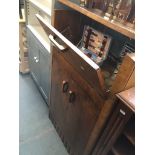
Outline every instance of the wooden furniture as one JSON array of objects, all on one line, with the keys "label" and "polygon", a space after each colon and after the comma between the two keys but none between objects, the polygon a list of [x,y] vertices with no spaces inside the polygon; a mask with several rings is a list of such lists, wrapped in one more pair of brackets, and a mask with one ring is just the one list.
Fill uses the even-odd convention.
[{"label": "wooden furniture", "polygon": [[49,23],[51,23],[51,14],[54,2],[51,0],[47,0],[43,1],[39,0],[25,0],[25,9],[26,15],[27,33],[28,42],[29,60],[30,72],[32,76],[32,77],[37,85],[41,94],[47,103],[49,104],[49,100],[50,82],[50,76],[51,72],[50,61],[50,55],[51,57],[50,50],[50,42],[46,34],[39,23],[35,15],[36,14],[38,13],[43,19]]},{"label": "wooden furniture", "polygon": [[114,107],[112,112],[108,120],[107,119],[107,124],[101,135],[97,144],[93,152],[93,155],[111,155],[109,154],[118,155],[134,155],[135,153],[135,92],[134,88],[130,88],[130,89],[124,91],[118,94],[117,93],[117,98],[114,104]]},{"label": "wooden furniture", "polygon": [[[87,155],[91,154],[100,134],[105,126],[108,117],[113,107],[113,102],[115,98],[115,94],[126,89],[126,85],[122,87],[117,91],[116,87],[120,87],[114,83],[119,80],[122,76],[118,77],[118,80],[114,79],[110,88],[106,83],[106,74],[108,73],[113,75],[115,68],[111,63],[110,65],[108,60],[101,68],[93,61],[84,54],[77,46],[81,38],[83,31],[84,25],[92,25],[96,27],[96,28],[100,27],[100,30],[105,30],[105,26],[97,22],[92,18],[88,18],[89,14],[82,15],[81,10],[74,10],[66,9],[63,5],[63,8],[59,7],[59,9],[54,9],[53,12],[52,24],[44,20],[44,18],[38,14],[35,14],[39,22],[42,26],[46,33],[51,43],[52,58],[51,65],[52,69],[51,78],[50,107],[50,112],[49,116],[56,128],[69,153],[73,155]],[[127,67],[126,69],[124,64],[125,72],[130,73],[130,77],[133,72],[133,67]],[[128,37],[122,38],[122,33],[121,35],[122,47],[125,41],[130,40]],[[113,41],[114,43],[119,40],[118,31],[116,36],[114,36]],[[130,55],[126,55],[125,59],[124,59],[121,66],[127,61],[126,59],[131,59]],[[128,83],[129,78],[125,78],[123,83]],[[132,87],[134,78],[132,78],[131,83],[128,87]],[[65,0],[61,2],[70,2]],[[123,76],[123,71],[120,72]],[[132,68],[132,71],[129,70]]]},{"label": "wooden furniture", "polygon": [[28,56],[27,42],[26,31],[26,24],[24,10],[23,8],[21,11],[22,13],[22,17],[24,18],[20,19],[19,20],[19,71],[22,73],[28,73],[29,71]]}]

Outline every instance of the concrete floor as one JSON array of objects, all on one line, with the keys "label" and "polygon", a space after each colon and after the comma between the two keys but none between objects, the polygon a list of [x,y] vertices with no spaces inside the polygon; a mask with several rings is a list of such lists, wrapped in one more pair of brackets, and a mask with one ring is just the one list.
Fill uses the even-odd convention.
[{"label": "concrete floor", "polygon": [[19,82],[20,86],[19,88],[20,92],[19,97],[19,108],[20,114],[19,112],[20,120],[20,130],[19,128],[20,136],[19,134],[20,140],[20,155],[68,155],[68,154],[54,128],[54,127],[48,117],[48,107],[44,101],[42,97],[38,91],[30,75],[19,75]]}]

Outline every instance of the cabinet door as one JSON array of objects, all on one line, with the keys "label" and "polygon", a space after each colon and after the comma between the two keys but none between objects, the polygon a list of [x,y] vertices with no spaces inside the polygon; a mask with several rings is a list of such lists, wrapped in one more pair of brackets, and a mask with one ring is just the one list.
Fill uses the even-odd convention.
[{"label": "cabinet door", "polygon": [[48,104],[49,89],[50,87],[49,82],[50,84],[50,61],[49,63],[50,59],[50,55],[48,51],[41,45],[40,46],[39,52],[40,56],[39,54],[40,61],[39,65],[40,71],[40,87],[42,88],[40,88],[45,99]]},{"label": "cabinet door", "polygon": [[36,83],[39,85],[40,78],[39,73],[39,51],[38,47],[36,43],[36,39],[33,35],[31,31],[28,29],[27,30],[28,44],[29,56],[29,60],[30,70],[33,77]]},{"label": "cabinet door", "polygon": [[53,60],[52,67],[53,65],[52,74],[52,86],[51,105],[50,109],[52,117],[55,123],[56,127],[70,154],[78,155],[82,155],[84,151],[86,145],[89,139],[89,137],[94,126],[96,122],[99,112],[96,106],[88,95],[83,89],[80,83],[75,82],[72,78],[72,72],[75,72],[73,68],[69,68],[70,64],[67,62],[65,60],[62,56],[58,54],[56,49],[54,47],[53,49]]}]

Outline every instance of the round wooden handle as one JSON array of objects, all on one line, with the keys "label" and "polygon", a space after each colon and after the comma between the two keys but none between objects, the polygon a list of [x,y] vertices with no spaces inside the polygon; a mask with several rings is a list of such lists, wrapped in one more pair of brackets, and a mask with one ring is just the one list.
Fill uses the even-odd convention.
[{"label": "round wooden handle", "polygon": [[67,91],[69,87],[69,83],[68,82],[64,80],[62,83],[62,90],[64,93],[67,92]]},{"label": "round wooden handle", "polygon": [[76,97],[75,92],[74,92],[70,90],[69,93],[69,102],[71,103],[75,101]]}]

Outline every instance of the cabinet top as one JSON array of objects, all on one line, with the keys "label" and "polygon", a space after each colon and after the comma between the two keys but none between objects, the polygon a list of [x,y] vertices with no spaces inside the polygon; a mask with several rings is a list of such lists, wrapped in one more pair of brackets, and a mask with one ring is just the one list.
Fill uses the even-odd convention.
[{"label": "cabinet top", "polygon": [[133,87],[120,93],[116,95],[119,99],[123,101],[132,111],[135,111],[135,87]]},{"label": "cabinet top", "polygon": [[71,8],[79,12],[92,19],[106,26],[111,29],[116,31],[132,39],[135,39],[135,30],[127,27],[119,23],[113,22],[112,20],[108,20],[106,19],[98,13],[96,12],[90,11],[89,9],[82,7],[81,7],[77,4],[74,3],[69,0],[58,0],[58,1]]}]

